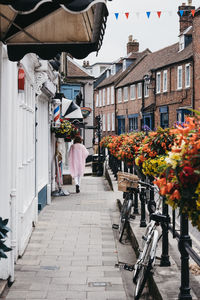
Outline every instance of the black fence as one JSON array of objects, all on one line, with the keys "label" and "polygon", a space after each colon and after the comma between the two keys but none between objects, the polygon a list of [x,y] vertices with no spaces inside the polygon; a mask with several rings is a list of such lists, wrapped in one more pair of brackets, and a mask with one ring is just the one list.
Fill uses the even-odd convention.
[{"label": "black fence", "polygon": [[[178,297],[179,300],[188,300],[193,299],[190,292],[189,267],[189,256],[195,261],[198,266],[200,266],[200,256],[196,253],[192,247],[192,241],[189,234],[189,224],[188,219],[186,214],[180,214],[180,227],[178,230],[176,227],[176,212],[174,209],[171,216],[169,216],[169,208],[163,196],[162,211],[163,215],[167,216],[171,220],[169,223],[162,226],[162,253],[160,262],[160,266],[170,266],[169,245],[169,231],[174,236],[172,237],[177,239],[178,243],[178,249],[180,253],[181,265],[181,278],[180,291]],[[140,180],[147,182],[152,184],[152,178],[147,177],[140,173],[138,167],[131,167],[126,165],[126,163],[120,161],[112,155],[109,155],[108,163],[116,179],[118,171],[128,172],[137,174]],[[155,205],[154,196],[154,190],[145,188],[141,186],[138,195],[141,203],[140,208],[140,227],[147,227],[146,219],[146,215],[148,210],[146,210],[146,205],[150,206]],[[138,201],[135,201],[134,206],[134,213],[138,213]]]}]

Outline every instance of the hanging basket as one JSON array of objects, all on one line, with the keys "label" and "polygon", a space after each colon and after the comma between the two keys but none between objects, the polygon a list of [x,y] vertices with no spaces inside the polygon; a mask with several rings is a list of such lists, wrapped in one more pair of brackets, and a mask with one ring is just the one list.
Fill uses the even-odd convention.
[{"label": "hanging basket", "polygon": [[66,133],[55,133],[55,137],[58,138],[66,138],[67,137]]}]

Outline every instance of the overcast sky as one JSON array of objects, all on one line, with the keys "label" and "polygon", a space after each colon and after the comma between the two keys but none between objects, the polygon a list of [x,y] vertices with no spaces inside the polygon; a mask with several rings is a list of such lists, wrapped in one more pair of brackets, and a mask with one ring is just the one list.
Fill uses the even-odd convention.
[{"label": "overcast sky", "polygon": [[[188,3],[188,0],[113,0],[107,2],[109,13],[107,24],[102,46],[97,57],[95,52],[91,54],[84,60],[88,60],[92,64],[98,62],[112,62],[123,56],[126,56],[126,45],[128,41],[128,36],[131,35],[139,42],[140,46],[139,52],[147,48],[149,48],[152,52],[177,42],[178,41],[179,27],[179,18],[177,14],[178,8],[183,2]],[[200,7],[200,0],[193,0],[192,3],[196,8]],[[146,14],[147,10],[151,12],[150,18],[148,19]],[[120,13],[117,21],[115,17],[114,13]],[[162,11],[160,18],[158,18],[157,11]],[[130,12],[128,20],[125,15],[126,12]],[[78,63],[82,65],[83,60],[77,60]]]}]

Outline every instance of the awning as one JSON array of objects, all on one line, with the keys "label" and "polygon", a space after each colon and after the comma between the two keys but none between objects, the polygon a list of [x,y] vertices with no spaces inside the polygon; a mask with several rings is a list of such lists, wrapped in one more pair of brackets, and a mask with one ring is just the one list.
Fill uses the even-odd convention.
[{"label": "awning", "polygon": [[72,100],[70,100],[66,98],[62,98],[62,110],[61,117],[62,119],[66,119],[73,123],[77,123],[75,122],[81,123],[79,122],[83,121],[83,116],[81,112],[81,108]]},{"label": "awning", "polygon": [[43,59],[51,59],[55,57],[57,53],[63,52],[67,52],[76,58],[81,59],[86,57],[89,53],[100,50],[105,30],[107,17],[108,13],[105,0],[17,0],[13,1],[9,0],[0,0],[0,40],[4,43],[8,45],[8,55],[10,60],[15,61],[19,61],[26,53],[35,53]]}]

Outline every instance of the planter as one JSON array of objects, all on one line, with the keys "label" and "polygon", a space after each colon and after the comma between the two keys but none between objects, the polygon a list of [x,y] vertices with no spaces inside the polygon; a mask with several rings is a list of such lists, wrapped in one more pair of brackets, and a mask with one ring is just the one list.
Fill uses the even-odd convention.
[{"label": "planter", "polygon": [[56,138],[66,138],[67,134],[66,136],[66,133],[55,133]]}]

